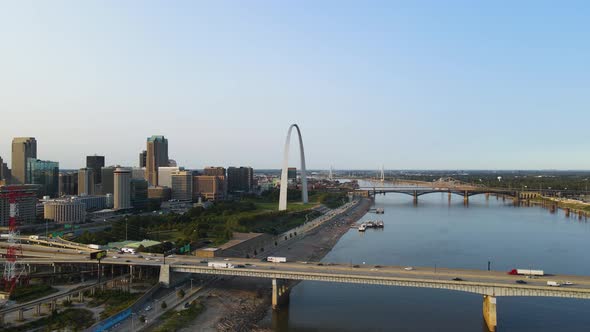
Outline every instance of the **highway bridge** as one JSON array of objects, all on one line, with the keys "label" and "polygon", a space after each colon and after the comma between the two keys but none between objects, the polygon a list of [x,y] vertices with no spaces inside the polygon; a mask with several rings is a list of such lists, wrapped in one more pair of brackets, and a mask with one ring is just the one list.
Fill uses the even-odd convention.
[{"label": "highway bridge", "polygon": [[590,192],[569,190],[554,190],[550,189],[542,190],[530,190],[502,188],[493,188],[470,186],[458,186],[440,187],[432,186],[428,187],[422,186],[401,186],[397,187],[391,186],[360,187],[355,189],[352,193],[360,196],[369,197],[374,197],[380,194],[398,193],[412,196],[414,199],[414,203],[418,204],[418,197],[423,195],[435,193],[448,193],[450,201],[452,194],[456,195],[463,196],[464,202],[468,204],[470,196],[485,194],[487,195],[492,194],[502,196],[508,196],[516,201],[535,198],[540,196],[551,197],[576,197],[582,195],[589,195]]},{"label": "highway bridge", "polygon": [[[289,295],[288,280],[303,281],[301,280],[358,284],[366,284],[407,287],[444,289],[479,294],[483,296],[483,314],[490,331],[494,331],[497,324],[496,311],[496,297],[507,296],[558,297],[567,298],[590,299],[590,277],[565,275],[550,275],[527,279],[523,276],[508,275],[507,272],[441,268],[392,266],[356,265],[337,263],[303,262],[271,263],[253,259],[231,258],[217,258],[216,260],[233,264],[235,268],[219,268],[209,267],[205,261],[193,256],[177,256],[164,258],[160,255],[141,257],[137,255],[111,253],[100,263],[104,266],[128,266],[131,277],[140,268],[159,269],[160,282],[165,285],[171,285],[184,276],[190,274],[221,275],[270,279],[273,287],[272,303],[274,308],[287,301]],[[46,248],[39,250],[27,248],[22,264],[60,266],[82,264],[99,264],[74,250],[62,249],[48,253]],[[567,280],[571,285],[556,287],[548,286],[546,281],[554,281],[564,284]],[[521,279],[526,280],[526,284],[516,283]]]}]

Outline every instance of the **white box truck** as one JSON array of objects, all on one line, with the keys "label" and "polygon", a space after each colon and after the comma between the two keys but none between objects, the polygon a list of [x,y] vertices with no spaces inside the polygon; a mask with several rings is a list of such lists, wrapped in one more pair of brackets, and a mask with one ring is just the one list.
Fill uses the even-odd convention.
[{"label": "white box truck", "polygon": [[268,262],[280,263],[287,262],[287,261],[286,257],[280,257],[271,256],[267,257],[267,259]]},{"label": "white box truck", "polygon": [[208,267],[219,268],[233,268],[234,266],[233,264],[226,262],[208,262]]},{"label": "white box truck", "polygon": [[561,285],[561,284],[555,281],[547,281],[547,285],[549,286],[556,287],[560,287]]}]

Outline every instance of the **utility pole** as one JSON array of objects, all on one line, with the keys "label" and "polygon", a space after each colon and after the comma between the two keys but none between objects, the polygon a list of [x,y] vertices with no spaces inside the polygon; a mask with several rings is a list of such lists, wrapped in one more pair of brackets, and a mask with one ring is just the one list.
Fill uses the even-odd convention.
[{"label": "utility pole", "polygon": [[125,236],[126,234],[125,238],[127,242],[128,239],[128,221],[126,217],[125,219]]}]

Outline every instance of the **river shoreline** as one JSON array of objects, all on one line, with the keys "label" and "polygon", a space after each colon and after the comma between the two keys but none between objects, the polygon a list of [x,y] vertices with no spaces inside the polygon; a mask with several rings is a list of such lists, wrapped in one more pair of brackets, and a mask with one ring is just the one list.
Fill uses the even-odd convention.
[{"label": "river shoreline", "polygon": [[[208,294],[203,300],[206,309],[190,324],[180,331],[256,331],[260,332],[273,330],[268,326],[272,317],[271,300],[271,283],[267,280],[247,278],[223,278]],[[373,200],[361,199],[358,204],[346,212],[322,224],[295,241],[284,245],[266,254],[286,257],[291,261],[319,261],[328,254],[344,234],[350,230],[351,225],[362,218],[369,210]],[[297,284],[292,282],[291,287]]]}]

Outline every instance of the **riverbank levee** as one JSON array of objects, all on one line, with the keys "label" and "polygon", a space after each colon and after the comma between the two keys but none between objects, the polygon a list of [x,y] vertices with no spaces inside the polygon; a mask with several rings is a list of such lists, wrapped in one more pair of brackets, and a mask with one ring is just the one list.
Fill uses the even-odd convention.
[{"label": "riverbank levee", "polygon": [[[220,281],[212,285],[201,299],[205,307],[205,311],[182,331],[234,331],[238,329],[253,331],[264,331],[269,329],[259,327],[258,322],[264,322],[271,314],[271,285],[268,280],[243,278],[223,277]],[[361,199],[353,204],[336,209],[319,218],[299,227],[304,227],[304,231],[300,230],[294,239],[280,242],[277,247],[258,255],[259,258],[273,255],[287,257],[288,261],[320,261],[350,228],[349,226],[364,216],[372,204],[371,200]],[[295,233],[292,229],[289,233]]]}]

